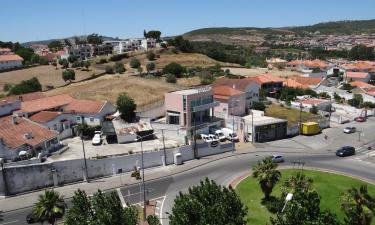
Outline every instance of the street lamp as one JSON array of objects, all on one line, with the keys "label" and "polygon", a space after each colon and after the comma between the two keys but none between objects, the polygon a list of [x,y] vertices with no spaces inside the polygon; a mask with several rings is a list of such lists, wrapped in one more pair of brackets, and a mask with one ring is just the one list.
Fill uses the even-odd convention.
[{"label": "street lamp", "polygon": [[86,176],[86,182],[89,183],[89,179],[88,170],[86,156],[84,144],[83,138],[83,134],[81,132],[80,138],[81,136],[82,147],[84,159],[85,170]]},{"label": "street lamp", "polygon": [[252,143],[254,143],[254,113],[252,109],[250,109],[250,111],[252,118],[252,134],[251,132],[252,136]]},{"label": "street lamp", "polygon": [[142,136],[135,134],[137,136],[137,140],[136,138],[135,141],[139,141],[140,139],[141,145],[141,159],[142,173],[142,177],[143,195],[143,200],[144,204],[143,209],[143,220],[146,221],[146,197],[145,184],[144,167],[144,159],[143,142],[143,138],[153,135],[157,134],[155,133],[151,133],[153,134],[147,134],[149,135]]},{"label": "street lamp", "polygon": [[299,121],[299,136],[301,134],[302,122],[302,113],[303,105],[301,101],[299,105],[300,109],[300,113],[299,118],[300,116]]},{"label": "street lamp", "polygon": [[283,207],[281,212],[283,212],[288,202],[292,200],[293,196],[293,194],[292,193],[288,193],[285,199],[285,203]]},{"label": "street lamp", "polygon": [[[234,119],[234,107],[237,106],[238,102],[239,104],[239,100],[237,98],[236,100],[232,100],[230,103],[232,110],[232,125],[233,131],[231,139],[232,139],[232,143],[233,149],[232,151],[234,152],[235,150],[234,135],[235,131],[233,130],[235,130]],[[229,113],[229,110],[228,111]]]}]

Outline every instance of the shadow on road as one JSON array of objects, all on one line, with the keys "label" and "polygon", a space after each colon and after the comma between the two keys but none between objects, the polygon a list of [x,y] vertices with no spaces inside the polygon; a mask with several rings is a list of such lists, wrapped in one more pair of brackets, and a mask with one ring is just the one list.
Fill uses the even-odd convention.
[{"label": "shadow on road", "polygon": [[0,211],[0,222],[3,222],[3,214],[2,216],[3,211]]}]

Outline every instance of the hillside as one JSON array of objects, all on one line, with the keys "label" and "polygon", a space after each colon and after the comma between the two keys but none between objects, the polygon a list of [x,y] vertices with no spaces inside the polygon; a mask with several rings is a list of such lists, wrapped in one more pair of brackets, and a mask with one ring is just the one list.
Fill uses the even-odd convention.
[{"label": "hillside", "polygon": [[[77,37],[80,39],[85,39],[86,37],[86,35],[82,35],[80,36],[74,36],[62,38],[51,39],[45,40],[36,41],[32,41],[21,43],[22,46],[26,47],[30,47],[32,45],[39,44],[48,45],[50,42],[55,41],[64,41],[64,39],[67,39],[71,41],[74,41],[74,38]],[[119,38],[115,38],[107,36],[102,36],[102,37],[104,41],[111,40],[116,40]]]},{"label": "hillside", "polygon": [[258,45],[264,42],[268,35],[285,35],[292,34],[313,33],[318,31],[322,34],[352,34],[371,33],[375,33],[375,19],[373,20],[351,20],[319,23],[314,25],[294,27],[272,28],[239,27],[238,28],[222,27],[197,29],[183,34],[183,37],[191,41],[214,41],[226,44],[245,45]]},{"label": "hillside", "polygon": [[322,34],[352,34],[371,33],[375,33],[375,19],[371,20],[351,20],[331,22],[319,23],[314,25],[308,26],[295,27],[289,28],[285,28],[291,31],[299,33],[302,32],[314,32],[318,31]]}]

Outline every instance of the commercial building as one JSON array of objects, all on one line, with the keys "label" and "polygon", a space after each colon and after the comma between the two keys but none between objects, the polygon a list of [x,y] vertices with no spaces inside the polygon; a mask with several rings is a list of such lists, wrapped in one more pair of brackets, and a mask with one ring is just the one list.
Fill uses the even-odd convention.
[{"label": "commercial building", "polygon": [[219,106],[220,102],[214,101],[213,92],[211,87],[204,87],[200,88],[194,89],[189,89],[172,92],[165,94],[166,123],[171,124],[179,125],[184,128],[189,129],[196,127],[200,125],[207,124],[214,122],[214,108]]},{"label": "commercial building", "polygon": [[2,70],[6,70],[22,67],[23,58],[17,55],[7,48],[0,48],[0,71]]}]

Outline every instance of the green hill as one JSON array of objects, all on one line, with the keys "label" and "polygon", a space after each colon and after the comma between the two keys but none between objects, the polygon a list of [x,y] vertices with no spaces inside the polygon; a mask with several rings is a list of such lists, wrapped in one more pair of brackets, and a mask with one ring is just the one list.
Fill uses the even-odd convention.
[{"label": "green hill", "polygon": [[315,24],[316,25],[287,28],[285,28],[289,30],[297,33],[306,32],[314,32],[318,31],[323,34],[352,34],[371,33],[375,33],[375,19],[372,20],[351,20],[331,22],[327,22]]}]

